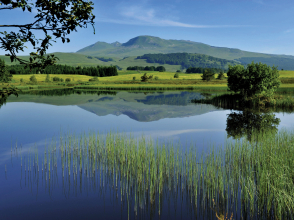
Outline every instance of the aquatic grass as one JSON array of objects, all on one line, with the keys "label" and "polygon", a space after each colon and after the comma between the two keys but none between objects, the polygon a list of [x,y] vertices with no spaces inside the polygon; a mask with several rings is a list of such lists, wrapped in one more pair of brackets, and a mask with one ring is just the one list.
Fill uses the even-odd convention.
[{"label": "aquatic grass", "polygon": [[[233,142],[227,142],[223,148],[212,146],[207,153],[198,153],[194,145],[183,151],[179,144],[167,143],[158,143],[144,137],[137,139],[131,136],[109,132],[105,136],[91,133],[78,136],[69,133],[60,136],[59,145],[53,143],[45,149],[43,159],[39,158],[36,146],[31,152],[27,162],[28,170],[32,170],[31,163],[35,168],[42,164],[42,172],[46,177],[46,185],[51,193],[58,180],[58,171],[57,166],[61,166],[62,178],[65,196],[69,196],[70,190],[76,191],[102,190],[108,187],[115,192],[122,202],[127,201],[128,208],[133,203],[135,213],[150,208],[158,211],[159,216],[164,203],[181,200],[186,197],[187,204],[195,214],[199,210],[206,210],[217,216],[240,218],[240,216],[261,219],[276,218],[281,219],[293,217],[294,205],[294,134],[283,131],[275,135],[265,133],[259,134],[258,142],[244,139]],[[39,169],[35,169],[34,173],[39,173]]]},{"label": "aquatic grass", "polygon": [[293,96],[289,95],[277,95],[279,94],[274,95],[272,99],[268,99],[267,97],[259,96],[261,97],[258,96],[245,100],[239,95],[237,94],[217,94],[205,99],[197,100],[191,100],[192,103],[211,104],[217,107],[223,108],[226,109],[235,109],[242,110],[248,108],[252,108],[258,110],[267,110],[270,108],[276,111],[280,110],[291,111],[294,109],[294,100]]}]

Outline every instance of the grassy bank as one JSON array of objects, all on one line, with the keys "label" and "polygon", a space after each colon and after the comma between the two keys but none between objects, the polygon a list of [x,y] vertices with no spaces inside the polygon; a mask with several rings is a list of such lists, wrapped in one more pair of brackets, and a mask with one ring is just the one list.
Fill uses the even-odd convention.
[{"label": "grassy bank", "polygon": [[[234,219],[238,218],[249,218],[266,219],[270,218],[281,219],[290,218],[294,210],[294,133],[282,132],[275,135],[269,134],[258,138],[261,142],[236,141],[235,143],[226,143],[224,148],[212,148],[208,154],[199,154],[193,146],[185,152],[178,146],[159,144],[148,141],[143,137],[138,140],[127,136],[108,133],[106,138],[93,134],[89,135],[76,136],[69,134],[60,137],[59,146],[55,143],[46,149],[43,155],[38,155],[37,149],[31,150],[32,154],[23,161],[26,170],[35,172],[28,172],[32,175],[39,176],[38,172],[42,172],[42,176],[46,176],[46,187],[53,190],[61,168],[63,181],[69,181],[73,178],[73,185],[69,186],[71,190],[101,188],[99,190],[114,189],[121,200],[134,205],[134,212],[149,207],[156,208],[160,216],[162,204],[172,201],[187,199],[188,203],[196,213],[207,209],[218,217],[224,219],[224,216],[230,216]],[[86,178],[83,185],[76,184],[76,180],[81,182]],[[69,193],[69,189],[64,189],[63,192]],[[35,180],[36,184],[42,180]]]},{"label": "grassy bank", "polygon": [[[153,80],[146,82],[141,82],[141,77],[143,74],[143,70],[140,74],[138,71],[119,71],[119,76],[103,77],[98,77],[99,81],[93,82],[88,81],[93,77],[82,75],[61,75],[51,74],[49,78],[57,77],[62,78],[64,82],[45,82],[46,75],[36,74],[37,84],[31,84],[30,79],[31,75],[14,75],[12,81],[8,85],[13,85],[20,89],[27,90],[35,89],[68,88],[112,90],[185,90],[220,91],[224,92],[227,91],[227,79],[206,81],[201,80],[201,74],[191,74],[179,73],[179,78],[174,78],[174,72],[148,72],[148,75],[153,75]],[[278,92],[279,94],[288,93],[294,93],[294,71],[280,71],[282,83]],[[0,88],[8,84],[0,84]],[[70,79],[70,82],[65,82],[66,79]],[[158,80],[154,78],[158,76]]]}]

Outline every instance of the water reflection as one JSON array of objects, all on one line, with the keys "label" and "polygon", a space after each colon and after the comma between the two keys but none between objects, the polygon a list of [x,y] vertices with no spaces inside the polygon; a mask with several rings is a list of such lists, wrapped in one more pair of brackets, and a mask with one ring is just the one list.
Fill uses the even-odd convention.
[{"label": "water reflection", "polygon": [[226,129],[228,137],[232,137],[236,139],[243,137],[245,137],[249,140],[252,141],[256,135],[256,134],[265,133],[274,135],[278,130],[278,126],[280,122],[280,119],[275,117],[275,113],[270,113],[254,112],[251,110],[246,109],[241,112],[234,112],[229,114],[227,118],[227,125]]},{"label": "water reflection", "polygon": [[114,115],[126,115],[130,118],[137,121],[144,122],[158,121],[158,120],[166,118],[174,118],[194,116],[217,110],[214,106],[203,104],[196,106],[190,103],[192,99],[199,99],[203,97],[200,93],[196,92],[171,91],[163,93],[161,92],[150,92],[146,93],[138,92],[123,92],[94,90],[90,91],[70,89],[60,89],[56,90],[32,91],[29,93],[20,94],[19,98],[10,98],[8,102],[29,102],[44,103],[54,105],[75,105],[87,111],[95,114],[99,116]]},{"label": "water reflection", "polygon": [[1,89],[0,90],[0,107],[6,103],[7,99],[10,95],[13,95],[18,96],[19,90],[14,87],[11,87],[7,86],[9,87],[5,87]]}]

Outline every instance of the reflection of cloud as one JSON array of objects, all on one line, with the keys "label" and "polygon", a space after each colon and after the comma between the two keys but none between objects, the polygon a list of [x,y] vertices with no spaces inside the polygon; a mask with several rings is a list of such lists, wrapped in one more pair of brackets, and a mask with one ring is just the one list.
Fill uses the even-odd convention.
[{"label": "reflection of cloud", "polygon": [[223,132],[226,130],[222,129],[187,129],[185,130],[165,130],[149,131],[142,133],[143,132],[135,132],[131,133],[134,137],[138,137],[142,136],[143,133],[144,135],[144,136],[148,136],[153,138],[162,137],[172,137],[178,135],[189,133],[202,132]]},{"label": "reflection of cloud", "polygon": [[[12,159],[16,158],[20,158],[22,154],[23,161],[28,153],[36,154],[34,153],[38,152],[39,156],[45,153],[45,149],[51,149],[53,146],[55,149],[55,144],[57,145],[57,149],[59,149],[59,138],[53,139],[48,141],[48,139],[41,140],[37,142],[26,144],[22,146],[18,145],[17,154],[14,146],[11,153],[11,149],[6,150],[0,154],[0,165],[8,163]],[[120,135],[137,139],[141,139],[143,137],[147,139],[150,138],[154,140],[158,138],[167,138],[167,140],[174,140],[174,138],[178,138],[177,135],[189,133],[204,132],[224,132],[224,129],[186,129],[184,130],[154,130],[150,131],[126,132],[113,131],[112,134],[116,135]],[[105,139],[107,133],[99,133],[100,138]],[[65,141],[67,135],[62,137],[63,141]],[[89,134],[95,134],[90,131]]]},{"label": "reflection of cloud", "polygon": [[[19,158],[22,156],[24,161],[25,154],[26,156],[28,152],[34,152],[43,153],[45,150],[44,146],[48,146],[49,147],[51,146],[49,141],[47,140],[40,140],[42,141],[26,144],[22,146],[18,144],[17,149],[16,149],[14,145],[11,152],[11,149],[8,149],[8,150],[1,153],[0,156],[0,164],[4,164],[5,162],[14,158]],[[55,145],[55,142],[54,143]]]},{"label": "reflection of cloud", "polygon": [[147,8],[140,6],[130,6],[128,7],[122,7],[119,14],[124,18],[122,19],[116,19],[102,18],[96,19],[96,22],[104,22],[113,23],[124,24],[137,25],[158,26],[171,26],[176,27],[197,28],[219,28],[238,27],[242,27],[239,25],[207,25],[189,24],[171,20],[157,16],[156,17],[156,12],[155,10],[151,8]]}]

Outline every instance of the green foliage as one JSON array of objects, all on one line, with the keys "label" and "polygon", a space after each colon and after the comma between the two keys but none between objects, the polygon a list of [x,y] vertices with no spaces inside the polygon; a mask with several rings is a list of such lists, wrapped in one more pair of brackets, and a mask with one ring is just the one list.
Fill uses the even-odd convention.
[{"label": "green foliage", "polygon": [[175,73],[174,78],[179,78],[179,73]]},{"label": "green foliage", "polygon": [[160,78],[157,76],[155,76],[154,79],[157,80]]},{"label": "green foliage", "polygon": [[190,67],[186,69],[186,73],[205,73],[203,72],[207,69],[209,69],[212,71],[210,72],[216,73],[224,70],[220,69],[221,68],[210,68],[194,67]]},{"label": "green foliage", "polygon": [[133,77],[134,82],[136,79],[136,77]]},{"label": "green foliage", "polygon": [[70,78],[66,78],[65,80],[66,82],[70,82],[72,80]]},{"label": "green foliage", "polygon": [[24,82],[23,78],[21,78],[20,81],[22,84]]},{"label": "green foliage", "polygon": [[46,76],[45,82],[50,82],[50,80],[51,82],[50,77],[48,73]]},{"label": "green foliage", "polygon": [[222,69],[218,75],[217,79],[221,80],[224,79],[225,79],[225,77],[223,72]]},{"label": "green foliage", "polygon": [[148,66],[144,67],[140,66],[130,66],[126,68],[128,69],[126,70],[140,70],[151,71],[155,71],[164,72],[166,71],[165,67],[161,66],[156,67],[154,66]]},{"label": "green foliage", "polygon": [[[47,74],[54,74],[75,75],[81,75],[96,76],[100,77],[109,76],[117,76],[118,74],[116,66],[106,66],[86,67],[82,68],[78,66],[78,67],[69,66],[65,65],[56,65],[52,66],[47,66],[44,70],[43,68],[42,73]],[[14,65],[9,67],[9,70],[11,74],[22,74],[20,75],[27,74],[36,74],[38,73],[38,69],[34,69],[30,71],[29,69],[25,69],[23,65]]]},{"label": "green foliage", "polygon": [[255,95],[261,95],[267,97],[272,97],[274,92],[280,86],[279,73],[276,66],[271,67],[265,64],[252,62],[251,64],[248,64],[246,69],[243,65],[229,66],[228,74],[228,84],[229,90],[242,95],[243,98],[251,97]]},{"label": "green foliage", "polygon": [[35,76],[36,75],[32,75],[30,78],[30,82],[36,84],[37,84],[37,80]]},{"label": "green foliage", "polygon": [[209,69],[205,69],[205,72],[204,70],[202,77],[201,75],[202,79],[202,80],[211,81],[209,80],[215,79],[214,72],[213,72]]},{"label": "green foliage", "polygon": [[[93,1],[73,0],[62,1],[50,0],[34,1],[22,0],[6,1],[2,0],[1,10],[21,10],[25,13],[33,13],[34,19],[31,23],[22,23],[22,20],[19,20],[19,24],[10,25],[10,24],[5,25],[5,27],[10,27],[17,28],[17,31],[5,32],[0,32],[1,36],[0,48],[9,52],[9,55],[12,62],[16,60],[23,64],[30,66],[30,68],[37,67],[43,69],[47,66],[55,63],[57,59],[54,55],[47,55],[45,58],[46,51],[53,41],[51,34],[56,39],[61,39],[63,43],[70,42],[70,39],[66,36],[77,29],[77,27],[86,28],[88,24],[92,25],[94,30],[94,21],[95,17],[92,13],[93,7]],[[37,51],[30,53],[29,61],[20,58],[16,55],[20,51],[24,51],[25,43],[31,43],[32,47]],[[35,37],[34,32],[39,30],[43,32],[41,39]]]},{"label": "green foliage", "polygon": [[10,80],[11,82],[12,76],[9,71],[8,71],[6,66],[5,61],[0,59],[0,82],[8,83]]},{"label": "green foliage", "polygon": [[61,78],[55,76],[56,77],[54,77],[51,79],[55,82],[57,82],[61,81]]},{"label": "green foliage", "polygon": [[156,69],[156,71],[163,72],[167,71],[166,70],[164,66],[158,66]]},{"label": "green foliage", "polygon": [[181,70],[177,70],[176,72],[181,73]]},{"label": "green foliage", "polygon": [[94,77],[88,80],[91,82],[98,82],[99,81],[98,77]]},{"label": "green foliage", "polygon": [[148,63],[157,63],[164,64],[177,65],[181,65],[183,69],[184,68],[195,67],[195,66],[205,68],[212,68],[225,69],[227,68],[229,64],[237,64],[237,62],[229,60],[222,59],[206,55],[201,54],[181,53],[170,53],[168,54],[145,54],[142,56],[138,56],[137,59],[146,59]]},{"label": "green foliage", "polygon": [[143,82],[147,82],[148,80],[152,80],[153,79],[153,75],[149,75],[148,77],[147,73],[144,73],[143,77],[142,75],[141,78],[142,83]]},{"label": "green foliage", "polygon": [[[111,58],[97,57],[95,57],[95,58],[97,59],[104,62],[115,61]],[[89,57],[88,56],[88,58],[89,58]]]}]

